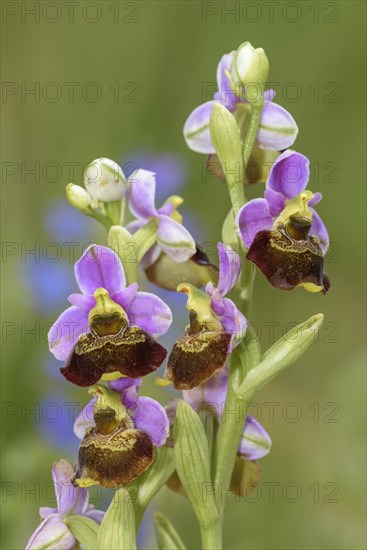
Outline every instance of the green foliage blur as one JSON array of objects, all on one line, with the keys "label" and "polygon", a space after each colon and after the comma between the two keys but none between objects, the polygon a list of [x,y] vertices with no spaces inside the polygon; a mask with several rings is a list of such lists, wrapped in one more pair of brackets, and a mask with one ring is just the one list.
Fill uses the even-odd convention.
[{"label": "green foliage blur", "polygon": [[[2,2],[2,74],[3,86],[2,109],[2,370],[2,549],[22,549],[39,522],[38,507],[52,506],[51,463],[64,456],[75,463],[77,446],[69,416],[62,434],[55,420],[62,405],[62,415],[79,410],[89,399],[85,390],[68,385],[57,373],[60,364],[47,352],[46,330],[67,305],[68,291],[57,307],[38,307],[47,286],[53,286],[53,275],[28,282],[29,271],[45,260],[72,275],[73,263],[67,243],[56,246],[45,219],[53,207],[65,200],[64,186],[70,181],[69,169],[74,168],[73,183],[82,183],[82,167],[101,155],[120,161],[132,151],[143,150],[156,154],[169,152],[181,155],[188,168],[187,185],[178,191],[184,195],[186,212],[196,219],[198,243],[214,243],[220,239],[222,221],[230,208],[225,185],[211,177],[203,178],[205,158],[187,149],[182,134],[183,123],[192,109],[210,97],[214,90],[216,66],[222,54],[237,48],[244,40],[265,49],[270,62],[270,80],[277,91],[276,101],[290,111],[301,129],[294,148],[308,156],[313,167],[310,188],[322,192],[324,198],[318,209],[329,229],[332,244],[325,268],[333,285],[327,296],[309,294],[301,289],[288,293],[271,288],[261,274],[257,275],[253,317],[264,348],[297,323],[320,311],[326,318],[319,339],[300,362],[266,387],[258,396],[252,410],[272,436],[273,450],[262,461],[262,484],[245,502],[226,495],[225,549],[365,549],[365,433],[364,316],[362,308],[364,293],[365,133],[365,3],[360,1],[234,2],[164,1],[77,1],[73,14],[64,2]],[[152,505],[170,518],[189,548],[199,547],[199,529],[187,500],[164,488]],[[150,511],[139,539],[140,548],[156,548]],[[166,403],[174,391],[155,387],[153,376],[144,382],[144,391]],[[106,245],[106,233],[93,220],[82,244],[95,241]],[[176,307],[177,335],[187,321],[183,300]],[[112,493],[95,491],[92,496],[97,507],[107,507]],[[72,221],[67,214],[59,219],[60,229],[67,230]],[[248,196],[263,195],[260,187],[251,187]],[[54,293],[61,289],[55,277]]]}]

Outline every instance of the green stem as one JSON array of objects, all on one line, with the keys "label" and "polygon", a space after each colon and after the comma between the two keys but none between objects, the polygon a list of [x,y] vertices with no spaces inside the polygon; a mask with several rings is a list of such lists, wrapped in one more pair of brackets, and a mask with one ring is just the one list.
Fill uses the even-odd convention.
[{"label": "green stem", "polygon": [[243,241],[239,241],[239,245],[241,250],[241,255],[242,261],[240,281],[240,288],[241,310],[247,319],[249,319],[251,314],[253,294],[254,283],[256,272],[255,266],[250,262],[246,259],[247,251],[242,242]]},{"label": "green stem", "polygon": [[202,550],[221,550],[222,546],[222,523],[220,517],[218,521],[209,525],[201,525],[201,530]]},{"label": "green stem", "polygon": [[111,201],[113,202],[108,202],[104,203],[105,212],[107,217],[111,220],[113,226],[114,225],[120,225],[121,217],[121,205],[122,207],[121,201]]},{"label": "green stem", "polygon": [[247,166],[249,161],[250,157],[257,135],[260,123],[261,115],[264,103],[264,99],[260,99],[256,104],[252,105],[252,113],[246,137],[244,141],[243,148],[243,155],[244,173],[246,173]]},{"label": "green stem", "polygon": [[[241,367],[238,363],[238,356],[234,354],[231,361],[226,401],[221,423],[219,427],[215,443],[213,455],[213,480],[218,511],[221,517],[225,503],[225,496],[229,488],[236,457],[236,453],[240,442],[248,405],[238,399],[233,385],[239,383],[235,380],[236,374],[236,369]],[[248,365],[249,370],[252,365]]]},{"label": "green stem", "polygon": [[100,222],[106,229],[108,232],[112,225],[113,225],[110,219],[106,216],[96,211],[91,210],[91,212],[85,214]]},{"label": "green stem", "polygon": [[[232,355],[228,383],[228,387],[225,408],[218,431],[213,451],[212,468],[216,500],[219,516],[218,523],[222,526],[225,501],[224,497],[229,488],[238,448],[249,404],[252,399],[252,395],[245,401],[239,399],[236,390],[243,381],[243,373],[252,369],[260,360],[259,353],[252,350],[258,350],[257,343],[246,337],[241,345],[241,351],[235,350]],[[246,251],[241,241],[239,242],[243,255],[240,296],[242,303],[241,309],[247,318],[249,317],[251,309],[255,273],[254,266],[245,259]],[[254,144],[257,136],[263,104],[263,99],[256,104],[252,106],[252,114],[242,150],[243,158],[243,169],[245,173]],[[231,200],[235,216],[238,211],[239,197],[243,196],[242,205],[246,202],[242,182],[238,182],[237,191],[229,186]],[[246,365],[242,364],[241,357],[245,359]]]},{"label": "green stem", "polygon": [[242,182],[242,180],[239,186],[237,182],[234,186],[230,181],[227,181],[230,197],[233,208],[234,216],[238,216],[237,215],[241,207],[245,204],[246,200],[244,189]]}]

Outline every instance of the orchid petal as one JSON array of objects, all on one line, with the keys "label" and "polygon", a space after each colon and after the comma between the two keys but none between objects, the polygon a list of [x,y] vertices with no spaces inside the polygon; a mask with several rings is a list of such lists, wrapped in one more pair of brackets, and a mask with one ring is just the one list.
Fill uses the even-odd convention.
[{"label": "orchid petal", "polygon": [[169,430],[169,421],[165,409],[156,401],[148,397],[139,397],[136,410],[134,412],[131,417],[134,423],[135,428],[145,431],[149,435],[153,445],[160,447],[164,444],[167,438]]},{"label": "orchid petal", "polygon": [[87,313],[95,306],[96,302],[94,296],[88,296],[83,294],[75,293],[73,294],[72,294],[68,297],[68,301],[73,305],[77,307],[81,310]]},{"label": "orchid petal", "polygon": [[310,206],[314,206],[319,203],[322,199],[322,194],[319,192],[315,192],[314,195],[314,197],[308,201],[308,205]]},{"label": "orchid petal", "polygon": [[155,174],[152,172],[147,170],[139,169],[130,176],[128,180],[129,206],[132,213],[138,218],[147,219],[158,215],[155,206],[155,197],[156,185]]},{"label": "orchid petal", "polygon": [[310,235],[316,235],[320,240],[320,247],[324,255],[328,249],[330,243],[329,238],[328,232],[324,223],[321,218],[315,210],[311,208],[312,214],[312,223],[310,231]]},{"label": "orchid petal", "polygon": [[269,207],[269,211],[272,217],[277,217],[284,208],[285,204],[285,197],[283,194],[268,188],[265,191],[264,195]]},{"label": "orchid petal", "polygon": [[93,244],[86,250],[81,258],[75,263],[75,276],[80,289],[84,295],[93,295],[96,289],[102,287],[106,289],[110,295],[123,289],[126,285],[126,280],[123,267],[121,261],[116,253],[111,249],[107,247]]},{"label": "orchid petal", "polygon": [[273,89],[269,89],[264,92],[264,100],[271,101],[275,98],[276,94],[276,91]]},{"label": "orchid petal", "polygon": [[190,114],[185,123],[183,131],[186,142],[190,149],[197,152],[207,154],[213,154],[216,152],[211,141],[209,123],[210,125],[210,120],[212,109],[216,101],[212,100],[205,103],[199,106]]},{"label": "orchid petal", "polygon": [[267,188],[283,194],[286,198],[291,199],[303,191],[306,187],[308,183],[310,175],[309,160],[307,157],[297,152],[288,149],[281,154],[274,162],[269,173],[266,186]]},{"label": "orchid petal", "polygon": [[147,269],[157,261],[159,257],[162,252],[160,248],[157,244],[155,244],[145,253],[141,261],[139,266],[142,270],[146,270]]},{"label": "orchid petal", "polygon": [[48,518],[41,523],[32,535],[27,544],[25,550],[73,550],[76,542],[72,534],[63,522],[60,514],[50,514]]},{"label": "orchid petal", "polygon": [[240,210],[236,219],[236,225],[238,228],[243,241],[247,248],[250,246],[256,235],[260,231],[272,228],[273,220],[269,210],[269,205],[265,199],[257,198],[259,199],[254,199],[246,203]]},{"label": "orchid petal", "polygon": [[242,456],[244,455],[249,460],[255,460],[264,456],[270,452],[271,444],[271,440],[267,432],[259,422],[253,417],[248,415],[245,422],[241,439],[238,450],[238,454]]},{"label": "orchid petal", "polygon": [[130,324],[138,326],[154,337],[160,336],[166,333],[171,325],[172,321],[172,313],[169,307],[157,296],[150,293],[142,292],[138,292],[128,308],[127,313]]},{"label": "orchid petal", "polygon": [[74,423],[73,429],[74,433],[79,439],[83,439],[87,430],[88,429],[95,426],[94,417],[94,404],[97,398],[93,398],[82,410],[77,417]]},{"label": "orchid petal", "polygon": [[122,377],[118,379],[109,382],[109,387],[121,395],[123,405],[127,408],[131,410],[135,409],[137,405],[138,396],[138,392],[141,386],[142,382],[142,378],[136,378]]},{"label": "orchid petal", "polygon": [[157,242],[163,251],[164,251],[175,261],[179,263],[187,260],[196,253],[196,245],[194,240],[188,230],[182,225],[168,216],[164,215],[160,215],[157,236]]},{"label": "orchid petal", "polygon": [[74,487],[70,481],[74,474],[74,468],[71,463],[63,459],[53,464],[52,470],[52,474],[56,498],[57,500],[57,509],[61,516],[64,517],[70,514],[82,514],[86,507],[88,496],[87,488]]},{"label": "orchid petal", "polygon": [[228,383],[228,368],[224,368],[219,371],[211,378],[206,382],[190,390],[183,390],[183,399],[192,406],[197,412],[200,407],[206,404],[214,410],[218,419],[220,419],[224,409],[226,398]]},{"label": "orchid petal", "polygon": [[44,507],[40,507],[39,509],[39,513],[42,519],[47,519],[48,516],[52,514],[57,514],[58,512],[57,508]]},{"label": "orchid petal", "polygon": [[238,100],[235,94],[232,90],[230,85],[230,81],[225,71],[230,71],[235,51],[233,51],[228,54],[224,54],[221,59],[217,67],[217,74],[216,72],[217,79],[218,91],[214,95],[214,99],[220,102],[228,109],[232,111],[235,107]]},{"label": "orchid petal", "polygon": [[111,298],[114,302],[118,304],[126,311],[129,307],[137,294],[139,287],[137,283],[133,283],[126,288],[120,291],[113,294]]},{"label": "orchid petal", "polygon": [[229,246],[222,243],[218,243],[218,253],[220,265],[219,268],[219,279],[217,287],[223,297],[234,287],[240,273],[241,261],[237,253]]},{"label": "orchid petal", "polygon": [[247,321],[243,314],[238,309],[233,302],[233,301],[227,298],[223,298],[220,302],[212,298],[212,303],[211,303],[213,311],[219,315],[221,324],[225,332],[226,332],[232,335],[231,344],[231,349],[234,349],[238,345],[245,335],[247,328]]},{"label": "orchid petal", "polygon": [[66,360],[74,345],[81,334],[89,332],[88,314],[75,306],[72,306],[64,311],[58,318],[52,326],[48,334],[49,349],[58,360]]},{"label": "orchid petal", "polygon": [[134,220],[128,223],[125,227],[132,235],[138,230],[145,225],[146,225],[147,221],[144,219],[136,219],[138,220]]},{"label": "orchid petal", "polygon": [[298,128],[293,118],[284,108],[277,104],[270,101],[265,100],[263,110],[261,116],[261,120],[257,139],[260,147],[264,149],[276,150],[279,151],[287,148],[293,145],[298,133]]}]

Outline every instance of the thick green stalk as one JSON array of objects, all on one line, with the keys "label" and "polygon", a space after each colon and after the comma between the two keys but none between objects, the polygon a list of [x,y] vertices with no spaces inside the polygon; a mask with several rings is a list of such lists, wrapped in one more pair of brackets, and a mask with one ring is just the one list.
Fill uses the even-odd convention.
[{"label": "thick green stalk", "polygon": [[[240,441],[248,405],[251,399],[246,403],[238,399],[233,386],[238,384],[236,374],[236,370],[241,368],[238,356],[233,354],[231,362],[228,385],[227,397],[221,423],[219,427],[213,453],[213,481],[218,511],[222,517],[226,494],[229,490],[230,483],[235,462],[236,454]],[[249,364],[245,366],[249,371],[254,365]]]},{"label": "thick green stalk", "polygon": [[201,532],[202,550],[221,550],[222,546],[222,523],[219,517],[217,522],[205,526],[201,525]]},{"label": "thick green stalk", "polygon": [[[245,421],[247,408],[252,396],[245,402],[239,399],[235,391],[242,380],[237,373],[251,370],[260,360],[258,353],[253,353],[248,349],[251,344],[249,338],[245,338],[242,344],[246,348],[241,351],[235,350],[232,355],[229,375],[228,386],[225,408],[218,431],[213,452],[212,473],[217,506],[220,517],[219,521],[222,523],[226,491],[228,491],[235,461],[236,454],[241,437],[243,426]],[[257,136],[263,104],[263,99],[253,106],[252,113],[247,133],[244,142],[242,151],[243,157],[243,170],[246,171],[250,156]],[[242,301],[242,311],[248,317],[251,309],[254,279],[255,273],[252,265],[243,257],[242,267],[240,296]],[[241,356],[246,358],[246,365],[242,365]],[[246,252],[241,242],[240,244],[244,257]],[[236,205],[232,204],[236,214]],[[243,190],[242,182],[238,182]]]}]

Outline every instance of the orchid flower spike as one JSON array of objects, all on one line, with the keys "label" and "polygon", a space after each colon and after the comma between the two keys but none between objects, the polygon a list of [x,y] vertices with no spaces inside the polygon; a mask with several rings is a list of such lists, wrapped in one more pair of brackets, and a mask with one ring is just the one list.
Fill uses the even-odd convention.
[{"label": "orchid flower spike", "polygon": [[48,337],[50,349],[57,359],[67,361],[61,372],[68,380],[78,385],[87,386],[94,384],[102,377],[106,378],[124,375],[138,377],[147,374],[160,366],[166,355],[165,349],[155,341],[156,337],[167,333],[172,321],[172,313],[166,304],[159,298],[152,294],[138,291],[138,286],[135,282],[127,287],[123,264],[115,252],[105,246],[91,245],[75,265],[75,276],[82,294],[72,294],[68,299],[73,305],[62,313],[49,331]]}]

